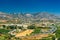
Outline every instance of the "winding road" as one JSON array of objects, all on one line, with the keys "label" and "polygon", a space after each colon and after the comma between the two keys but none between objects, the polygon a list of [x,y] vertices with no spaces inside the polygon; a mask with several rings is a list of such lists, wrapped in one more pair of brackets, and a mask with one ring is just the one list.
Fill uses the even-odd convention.
[{"label": "winding road", "polygon": [[47,30],[47,32],[43,32],[41,29],[41,33],[46,34],[54,33],[57,29],[57,27],[53,26],[48,26],[52,29]]}]

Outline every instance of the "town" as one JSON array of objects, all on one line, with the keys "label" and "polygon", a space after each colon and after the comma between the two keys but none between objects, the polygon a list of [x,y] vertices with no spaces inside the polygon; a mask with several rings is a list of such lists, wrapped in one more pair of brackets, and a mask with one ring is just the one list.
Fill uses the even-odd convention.
[{"label": "town", "polygon": [[[8,20],[8,24],[6,19],[5,18],[6,21],[1,20],[0,25],[0,39],[3,40],[59,40],[60,38],[59,34],[60,36],[60,31],[59,33],[60,29],[60,22],[56,20],[49,20],[49,19],[44,17],[45,18],[41,18],[39,22],[39,20],[34,20],[34,23],[31,23],[32,20],[29,20],[28,22],[24,22],[20,23],[21,19],[20,21],[19,19],[15,21],[17,23],[10,22],[10,24]],[[42,16],[45,14],[47,17],[47,15],[48,14],[42,13],[39,14],[41,15],[42,14]],[[5,14],[4,13],[4,15],[5,15]],[[32,15],[28,14],[31,15],[29,17]],[[50,15],[50,14],[49,13],[49,15]],[[7,17],[7,16],[6,15],[6,17]],[[18,23],[18,21],[19,21],[19,22]],[[29,21],[30,21],[31,22],[29,22]]]},{"label": "town", "polygon": [[60,0],[0,0],[0,40],[60,40]]}]

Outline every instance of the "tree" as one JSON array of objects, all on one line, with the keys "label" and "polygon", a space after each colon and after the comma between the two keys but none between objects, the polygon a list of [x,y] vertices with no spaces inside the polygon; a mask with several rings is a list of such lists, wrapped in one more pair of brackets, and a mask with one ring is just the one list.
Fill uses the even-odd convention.
[{"label": "tree", "polygon": [[40,33],[40,29],[38,28],[37,27],[34,31],[35,34]]},{"label": "tree", "polygon": [[3,28],[7,29],[7,26],[3,25],[2,24]]},{"label": "tree", "polygon": [[15,29],[15,27],[14,26],[10,26],[9,25],[10,29]]},{"label": "tree", "polygon": [[55,36],[52,36],[52,40],[55,40]]},{"label": "tree", "polygon": [[42,38],[42,40],[52,40],[52,39],[48,37],[46,38]]},{"label": "tree", "polygon": [[3,28],[7,27],[4,25],[3,25],[2,24]]},{"label": "tree", "polygon": [[20,29],[23,29],[25,27],[21,26],[17,26],[19,30]]},{"label": "tree", "polygon": [[57,29],[56,33],[55,36],[56,34],[56,39],[60,40],[58,39],[60,39],[60,29]]},{"label": "tree", "polygon": [[57,39],[60,40],[60,38]]},{"label": "tree", "polygon": [[35,26],[33,25],[29,26],[26,28],[31,29],[35,29]]},{"label": "tree", "polygon": [[39,28],[38,28],[34,29],[34,31],[29,35],[32,35],[39,34],[41,29]]},{"label": "tree", "polygon": [[57,30],[56,33],[56,37],[59,38],[60,36],[60,30]]}]

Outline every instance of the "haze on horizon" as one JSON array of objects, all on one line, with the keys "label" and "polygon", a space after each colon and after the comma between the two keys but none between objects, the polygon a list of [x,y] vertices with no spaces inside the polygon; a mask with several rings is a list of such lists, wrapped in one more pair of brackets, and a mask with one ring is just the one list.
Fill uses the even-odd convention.
[{"label": "haze on horizon", "polygon": [[28,12],[32,13],[37,12],[45,12],[43,11],[50,13],[58,15],[60,14],[60,0],[0,0],[0,11],[3,12],[11,13],[16,12],[16,13],[21,12]]}]

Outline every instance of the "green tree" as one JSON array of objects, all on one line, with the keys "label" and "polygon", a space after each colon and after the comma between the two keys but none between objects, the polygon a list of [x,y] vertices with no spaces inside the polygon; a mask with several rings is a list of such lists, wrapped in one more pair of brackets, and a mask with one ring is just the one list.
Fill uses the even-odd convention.
[{"label": "green tree", "polygon": [[60,38],[57,39],[60,40]]},{"label": "green tree", "polygon": [[60,36],[60,30],[57,30],[56,33],[56,37],[59,38]]},{"label": "green tree", "polygon": [[48,38],[42,38],[42,40],[51,40],[53,39],[46,37]]},{"label": "green tree", "polygon": [[32,34],[30,35],[39,34],[41,29],[39,28],[34,29],[34,32],[30,33]]},{"label": "green tree", "polygon": [[13,26],[8,26],[11,28],[9,29],[14,29],[16,28],[12,25]]},{"label": "green tree", "polygon": [[35,26],[33,25],[29,26],[26,28],[31,29],[35,29]]},{"label": "green tree", "polygon": [[7,27],[4,25],[3,25],[2,24],[3,28]]},{"label": "green tree", "polygon": [[4,29],[7,29],[7,26],[3,25],[2,25]]},{"label": "green tree", "polygon": [[52,36],[52,40],[55,40],[56,37],[54,36]]}]

